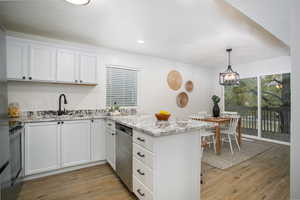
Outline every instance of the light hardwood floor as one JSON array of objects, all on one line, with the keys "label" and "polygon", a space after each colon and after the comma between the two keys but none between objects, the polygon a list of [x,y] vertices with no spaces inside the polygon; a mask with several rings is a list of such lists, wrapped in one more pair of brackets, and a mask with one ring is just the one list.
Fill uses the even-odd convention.
[{"label": "light hardwood floor", "polygon": [[[290,155],[288,146],[278,145],[274,145],[271,149],[249,160],[226,170],[220,170],[204,164],[205,174],[205,182],[202,186],[201,197],[202,200],[289,200],[289,159]],[[109,200],[136,200],[136,198],[125,189],[108,165],[102,165],[84,169],[25,182],[18,200]]]},{"label": "light hardwood floor", "polygon": [[274,144],[272,148],[265,152],[249,160],[225,170],[213,168],[207,165],[203,165],[205,172],[205,181],[202,187],[201,198],[203,200],[289,200],[290,184],[290,179],[289,175],[290,167],[290,150],[289,146],[280,145]]}]

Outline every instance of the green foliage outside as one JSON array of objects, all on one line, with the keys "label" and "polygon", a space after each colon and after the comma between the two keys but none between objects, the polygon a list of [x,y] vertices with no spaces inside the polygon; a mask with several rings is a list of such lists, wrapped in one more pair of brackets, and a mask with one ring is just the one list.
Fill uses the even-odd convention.
[{"label": "green foliage outside", "polygon": [[[283,106],[287,107],[290,106],[290,74],[288,73],[286,74],[281,74],[262,76],[261,78],[261,82],[262,102],[261,100],[262,107],[279,107]],[[257,91],[257,78],[248,78],[240,80],[240,86],[225,86],[225,110],[227,108],[231,110],[235,107],[250,107],[254,108],[257,107],[258,94]]]}]

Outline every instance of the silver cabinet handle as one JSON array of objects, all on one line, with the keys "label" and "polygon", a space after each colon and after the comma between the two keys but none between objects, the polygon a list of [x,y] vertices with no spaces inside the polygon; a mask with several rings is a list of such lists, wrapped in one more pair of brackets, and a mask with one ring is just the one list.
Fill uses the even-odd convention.
[{"label": "silver cabinet handle", "polygon": [[142,193],[140,189],[137,190],[137,191],[141,196],[145,196],[145,193]]}]

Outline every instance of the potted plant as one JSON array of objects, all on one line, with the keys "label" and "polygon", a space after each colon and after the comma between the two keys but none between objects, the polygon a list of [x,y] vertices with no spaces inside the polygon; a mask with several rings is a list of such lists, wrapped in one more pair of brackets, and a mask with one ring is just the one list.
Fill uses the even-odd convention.
[{"label": "potted plant", "polygon": [[213,109],[213,117],[219,117],[220,115],[220,109],[218,104],[220,101],[221,100],[220,97],[216,96],[218,95],[213,95],[212,98],[211,98],[214,104]]}]

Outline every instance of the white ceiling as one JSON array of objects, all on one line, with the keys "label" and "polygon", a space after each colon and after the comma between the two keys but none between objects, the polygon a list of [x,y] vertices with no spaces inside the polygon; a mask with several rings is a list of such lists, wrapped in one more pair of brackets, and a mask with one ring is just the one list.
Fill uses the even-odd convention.
[{"label": "white ceiling", "polygon": [[234,7],[238,9],[250,18],[262,26],[267,30],[286,44],[290,45],[290,13],[291,4],[292,0],[225,0]]},{"label": "white ceiling", "polygon": [[[71,5],[62,0],[25,0],[19,1],[0,2],[0,16],[5,27],[10,30],[41,35],[71,41],[80,42],[122,50],[177,60],[202,66],[215,67],[226,65],[226,57],[225,48],[233,47],[233,64],[245,63],[267,58],[289,55],[289,48],[275,37],[230,6],[222,0],[92,0],[92,3],[84,7]],[[138,44],[136,40],[144,40],[145,44]]]}]

